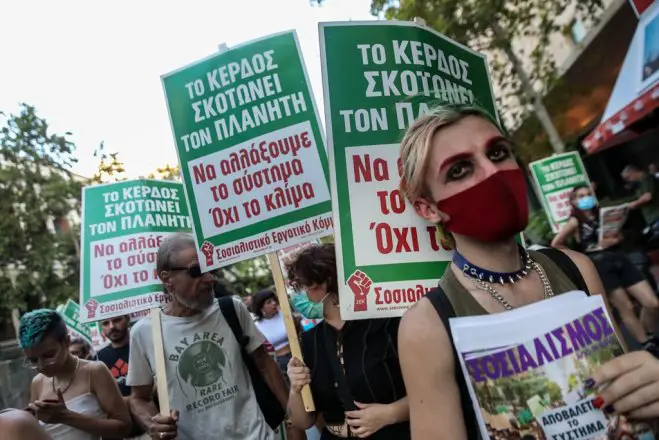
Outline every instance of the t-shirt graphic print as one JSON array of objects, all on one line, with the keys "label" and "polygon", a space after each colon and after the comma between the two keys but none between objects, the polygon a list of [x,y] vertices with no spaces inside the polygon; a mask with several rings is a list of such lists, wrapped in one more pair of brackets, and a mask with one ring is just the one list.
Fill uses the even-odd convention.
[{"label": "t-shirt graphic print", "polygon": [[[252,387],[248,372],[242,360],[240,347],[218,307],[215,303],[209,310],[194,316],[182,318],[162,315],[162,326],[168,389],[171,409],[179,411],[178,433],[177,440],[196,440],[218,438],[229,440],[276,440],[276,434],[267,424],[261,412]],[[130,360],[127,383],[131,386],[151,385],[155,374],[155,361],[153,353],[151,318],[147,317],[139,321],[131,331]],[[245,336],[250,337],[246,349],[250,353],[263,344],[264,338],[256,328],[245,306],[239,301],[234,300],[234,306]]]},{"label": "t-shirt graphic print", "polygon": [[193,396],[198,399],[186,405],[186,410],[206,410],[231,400],[238,391],[238,385],[229,382],[233,378],[232,369],[226,351],[222,348],[225,338],[220,336],[216,333],[208,334],[201,334],[195,333],[189,341],[187,337],[182,338],[174,347],[176,354],[169,355],[169,361],[177,363],[177,376],[182,393],[187,396]]}]

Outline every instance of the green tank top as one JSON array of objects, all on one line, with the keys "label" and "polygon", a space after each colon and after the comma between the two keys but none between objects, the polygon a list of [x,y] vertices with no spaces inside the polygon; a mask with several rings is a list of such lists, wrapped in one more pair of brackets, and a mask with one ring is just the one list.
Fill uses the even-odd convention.
[{"label": "green tank top", "polygon": [[[447,268],[447,269],[440,281],[439,285],[443,290],[450,301],[455,311],[457,317],[475,316],[489,314],[457,279],[453,271]],[[555,262],[545,255],[536,251],[529,251],[530,256],[534,260],[544,269],[553,291],[555,295],[573,291],[579,289],[569,278],[558,266]]]}]

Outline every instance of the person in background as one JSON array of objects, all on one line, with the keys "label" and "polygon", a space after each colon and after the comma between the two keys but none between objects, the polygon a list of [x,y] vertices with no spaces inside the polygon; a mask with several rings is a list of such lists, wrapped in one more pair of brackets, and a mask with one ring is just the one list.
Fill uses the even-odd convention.
[{"label": "person in background", "polygon": [[[297,291],[306,291],[309,300],[315,304],[313,308],[322,311],[323,321],[301,335],[303,360],[292,358],[288,366],[291,389],[289,399],[289,411],[293,425],[308,430],[314,423],[319,412],[326,424],[321,435],[322,440],[356,437],[378,440],[399,440],[410,439],[409,410],[406,392],[399,364],[397,336],[400,318],[370,319],[351,321],[342,320],[339,312],[337,276],[335,249],[333,243],[306,247],[286,266],[290,285]],[[317,412],[306,413],[300,392],[305,385],[310,385]]]},{"label": "person in background", "polygon": [[[252,310],[256,317],[255,324],[258,329],[272,346],[274,351],[275,360],[285,378],[287,378],[287,367],[291,357],[291,352],[286,331],[283,314],[280,309],[278,299],[274,291],[266,289],[256,293],[253,297],[252,306]],[[288,432],[290,440],[300,439],[304,438],[303,432],[295,427],[289,426]],[[300,328],[297,333],[301,333]]]},{"label": "person in background", "polygon": [[[621,319],[627,329],[644,348],[654,354],[659,356],[659,348],[654,332],[659,316],[659,301],[645,277],[628,258],[619,245],[622,240],[622,234],[600,239],[600,224],[599,207],[590,187],[586,185],[579,185],[573,189],[570,195],[571,216],[552,241],[552,247],[563,248],[570,237],[574,237],[578,243],[579,251],[587,255],[594,263],[609,300],[618,311]],[[636,316],[636,312],[630,296],[634,298],[642,306],[641,319]]]},{"label": "person in background", "polygon": [[253,300],[253,296],[249,294],[248,294],[243,297],[242,298],[243,303],[245,306],[250,312],[251,313],[253,313],[252,306]]},{"label": "person in background", "polygon": [[100,323],[101,331],[106,338],[110,340],[110,344],[99,351],[97,355],[99,361],[103,362],[107,366],[118,385],[122,396],[129,397],[131,392],[130,388],[125,384],[129,366],[130,338],[129,330],[131,319],[129,315],[125,315],[103,320]]},{"label": "person in background", "polygon": [[85,339],[78,335],[72,335],[70,338],[69,350],[71,354],[81,359],[88,360],[93,360],[92,352],[92,348],[90,344]]},{"label": "person in background", "polygon": [[629,204],[629,209],[640,209],[642,213],[647,225],[651,227],[659,222],[659,186],[653,174],[645,172],[637,166],[631,165],[627,165],[621,173],[622,179],[630,185],[635,191],[637,198]]},{"label": "person in background", "polygon": [[[171,234],[162,242],[157,255],[157,273],[172,299],[163,307],[162,318],[163,345],[168,382],[169,399],[172,411],[169,416],[159,415],[153,400],[153,387],[155,372],[155,358],[151,316],[143,318],[131,329],[130,358],[127,385],[131,387],[131,410],[138,421],[154,439],[202,440],[209,439],[238,440],[276,440],[276,435],[266,421],[257,401],[247,368],[243,362],[241,349],[220,309],[213,290],[214,279],[211,274],[201,272],[195,241],[189,234]],[[284,380],[276,364],[263,347],[263,338],[241,301],[233,300],[233,305],[246,340],[245,350],[251,357],[267,385],[283,407],[287,405],[287,392]]]},{"label": "person in background", "polygon": [[21,317],[19,327],[19,344],[25,354],[27,366],[38,371],[31,385],[31,402],[28,407],[42,423],[45,429],[54,440],[96,440],[105,435],[120,438],[129,435],[131,426],[128,408],[123,400],[111,375],[102,363],[80,359],[72,355],[69,350],[69,339],[66,326],[61,316],[52,309],[39,309],[27,313]]},{"label": "person in background", "polygon": [[[528,203],[525,173],[516,162],[511,144],[505,137],[495,118],[484,110],[468,105],[443,105],[432,109],[413,123],[401,142],[401,190],[418,215],[438,228],[438,233],[451,236],[455,244],[453,260],[442,276],[438,287],[429,292],[403,315],[399,333],[400,362],[409,398],[412,435],[414,439],[452,440],[478,439],[479,435],[474,407],[455,353],[448,323],[450,317],[474,316],[506,312],[550,297],[582,288],[594,296],[604,291],[593,263],[585,256],[575,252],[547,249],[537,252],[527,251],[517,243],[517,236],[528,224]],[[611,413],[624,413],[634,418],[655,419],[659,414],[659,361],[646,351],[637,351],[622,355],[602,365],[587,382],[590,388],[600,390],[596,405]]]},{"label": "person in background", "polygon": [[12,409],[0,410],[0,431],[4,440],[52,440],[52,437],[42,428],[38,422],[29,412]]},{"label": "person in background", "polygon": [[648,166],[648,170],[651,175],[654,176],[655,179],[659,179],[659,168],[656,164],[655,162],[651,162]]},{"label": "person in background", "polygon": [[256,316],[255,325],[274,349],[277,363],[283,374],[286,374],[287,365],[291,358],[291,352],[286,331],[283,314],[279,308],[279,303],[274,291],[267,289],[255,293],[252,305],[253,312]]},{"label": "person in background", "polygon": [[[126,383],[129,366],[130,346],[130,335],[131,315],[125,315],[103,320],[100,322],[101,332],[111,343],[99,351],[97,355],[98,360],[102,362],[107,366],[115,380],[124,399],[129,406],[130,402],[131,389]],[[142,429],[137,421],[133,419],[131,437],[135,437],[145,433]]]}]

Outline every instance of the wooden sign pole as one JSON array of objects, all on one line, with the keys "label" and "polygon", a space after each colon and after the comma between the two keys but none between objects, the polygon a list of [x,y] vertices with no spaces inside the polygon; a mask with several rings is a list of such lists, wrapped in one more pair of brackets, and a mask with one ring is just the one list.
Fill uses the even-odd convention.
[{"label": "wooden sign pole", "polygon": [[150,312],[152,328],[152,335],[154,350],[156,373],[156,380],[160,413],[162,416],[170,416],[170,403],[167,382],[167,375],[165,365],[165,359],[162,329],[162,311],[158,308],[153,308]]},{"label": "wooden sign pole", "polygon": [[[281,312],[283,314],[286,331],[292,356],[301,360],[303,359],[294,320],[292,313],[288,296],[283,275],[276,251],[267,255],[270,267],[275,284],[276,292]],[[306,412],[311,412],[315,411],[315,406],[310,388],[307,384],[302,390],[302,398]]]}]

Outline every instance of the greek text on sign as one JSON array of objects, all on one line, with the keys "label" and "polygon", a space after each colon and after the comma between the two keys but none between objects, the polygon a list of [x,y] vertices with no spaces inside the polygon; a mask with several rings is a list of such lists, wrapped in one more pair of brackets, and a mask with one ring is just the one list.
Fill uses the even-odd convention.
[{"label": "greek text on sign", "polygon": [[484,57],[428,28],[409,23],[344,22],[320,24],[320,32],[326,116],[332,180],[332,199],[335,223],[341,315],[343,319],[363,319],[379,317],[400,316],[432,287],[436,286],[452,255],[449,243],[438,238],[435,225],[422,220],[400,192],[399,143],[406,129],[419,117],[427,113],[436,102],[468,104],[476,101],[492,114],[497,115]]},{"label": "greek text on sign", "polygon": [[332,232],[328,166],[320,125],[295,32],[286,32],[260,39],[217,54],[164,76],[163,83],[191,216],[201,264],[204,271],[251,258],[324,235]]},{"label": "greek text on sign", "polygon": [[80,288],[81,320],[85,322],[101,320],[140,311],[158,306],[165,298],[156,269],[157,252],[163,240],[175,232],[191,232],[191,223],[184,198],[183,187],[180,183],[151,180],[133,180],[104,185],[83,187],[83,230],[81,236],[81,283]]}]

